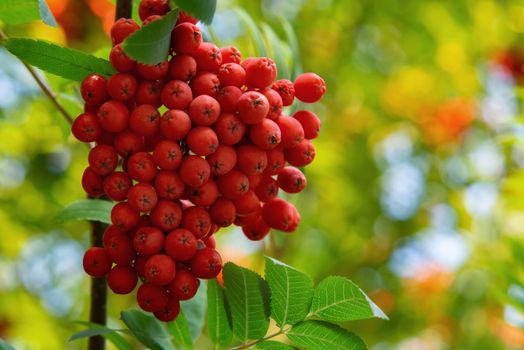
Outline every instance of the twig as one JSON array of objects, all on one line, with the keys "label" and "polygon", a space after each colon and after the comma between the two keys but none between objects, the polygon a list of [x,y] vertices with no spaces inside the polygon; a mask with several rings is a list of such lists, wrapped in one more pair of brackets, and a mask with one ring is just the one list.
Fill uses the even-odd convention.
[{"label": "twig", "polygon": [[[73,123],[73,119],[60,103],[58,101],[55,93],[51,89],[43,80],[38,74],[34,68],[25,62],[21,61],[26,68],[29,72],[40,88],[44,93],[61,113],[70,125]],[[7,40],[8,38],[6,34],[0,29],[0,40]]]},{"label": "twig", "polygon": [[115,14],[115,21],[119,19],[120,18],[131,18],[132,16],[132,0],[117,0]]},{"label": "twig", "polygon": [[286,333],[289,328],[284,329],[284,328],[277,332],[269,335],[263,338],[235,347],[228,349],[230,350],[234,350],[247,349],[253,346],[269,339],[271,339],[278,336]]}]

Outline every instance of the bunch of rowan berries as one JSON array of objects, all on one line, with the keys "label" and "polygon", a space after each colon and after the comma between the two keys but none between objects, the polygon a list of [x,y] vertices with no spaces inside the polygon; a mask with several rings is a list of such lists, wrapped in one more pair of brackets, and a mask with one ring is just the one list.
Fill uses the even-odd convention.
[{"label": "bunch of rowan berries", "polygon": [[[170,58],[160,64],[146,65],[128,58],[122,48],[122,40],[141,27],[134,21],[122,18],[115,22],[111,30],[113,46],[109,57],[112,65],[118,72],[107,79],[97,74],[88,75],[81,84],[81,93],[85,103],[85,111],[74,121],[72,132],[78,140],[93,144],[81,182],[84,189],[90,197],[105,196],[117,202],[111,213],[112,222],[103,235],[104,248],[92,247],[84,254],[84,269],[89,275],[99,278],[107,276],[108,285],[115,294],[126,294],[134,291],[139,279],[143,281],[136,294],[139,306],[164,321],[174,320],[179,312],[179,301],[193,298],[199,286],[199,279],[215,278],[223,266],[213,235],[221,228],[234,224],[241,227],[246,237],[252,240],[261,240],[273,229],[290,232],[295,230],[301,219],[297,209],[286,200],[277,197],[279,188],[288,193],[298,193],[306,187],[306,178],[298,168],[310,164],[316,155],[311,140],[318,136],[320,125],[318,117],[310,111],[300,110],[289,116],[282,114],[283,106],[291,106],[295,97],[306,103],[317,102],[325,92],[325,82],[314,73],[301,74],[294,82],[285,79],[276,81],[277,69],[273,61],[266,57],[241,59],[241,52],[232,46],[221,48],[203,40],[195,19],[181,12],[172,33]],[[144,25],[159,19],[169,11],[168,0],[142,0],[138,11]]]}]

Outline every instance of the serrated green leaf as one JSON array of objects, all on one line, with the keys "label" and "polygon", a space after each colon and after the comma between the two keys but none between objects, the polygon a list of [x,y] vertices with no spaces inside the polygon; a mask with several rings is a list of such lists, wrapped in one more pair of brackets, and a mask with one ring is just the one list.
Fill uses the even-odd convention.
[{"label": "serrated green leaf", "polygon": [[269,257],[265,257],[265,278],[271,291],[271,316],[276,322],[278,326],[282,327],[287,324],[295,324],[305,319],[308,313],[310,307],[313,294],[313,281],[305,274],[289,266]]},{"label": "serrated green leaf", "polygon": [[204,325],[206,309],[206,305],[207,283],[202,281],[197,292],[193,298],[189,300],[181,302],[181,309],[185,314],[191,336],[194,341],[200,336]]},{"label": "serrated green leaf", "polygon": [[263,38],[258,27],[253,19],[247,12],[240,8],[236,7],[234,10],[245,28],[249,32],[250,38],[255,42],[253,43],[255,50],[255,56],[267,56],[267,52],[264,43]]},{"label": "serrated green leaf", "polygon": [[15,350],[14,348],[7,343],[2,339],[0,337],[0,349],[5,350]]},{"label": "serrated green leaf", "polygon": [[288,79],[290,76],[289,70],[284,54],[283,46],[284,44],[279,38],[272,28],[266,23],[262,23],[261,26],[263,30],[264,34],[266,38],[266,43],[271,46],[272,56],[274,60],[277,67],[277,79]]},{"label": "serrated green leaf", "polygon": [[[82,334],[85,334],[86,331],[99,329],[112,331],[113,332],[108,332],[101,334],[101,335],[113,344],[117,349],[122,350],[132,350],[133,348],[129,342],[121,335],[116,332],[129,332],[126,330],[113,330],[95,323],[84,321],[75,321],[75,323],[81,324],[86,326],[90,328],[83,331],[77,333],[72,336],[68,341],[74,341],[72,340],[80,339]],[[86,336],[93,336],[91,335],[83,335]]]},{"label": "serrated green leaf", "polygon": [[71,203],[65,207],[56,215],[55,220],[57,222],[62,222],[74,220],[82,220],[99,221],[105,223],[111,223],[110,213],[114,203],[105,200],[91,199],[86,199],[84,200],[79,200]]},{"label": "serrated green leaf", "polygon": [[123,51],[130,57],[140,62],[150,65],[158,64],[164,62],[167,58],[169,53],[171,40],[171,33],[175,25],[179,11],[176,8],[168,13],[159,20],[151,22],[133,33],[123,41]]},{"label": "serrated green leaf", "polygon": [[172,2],[185,12],[207,24],[210,24],[212,21],[216,10],[217,0],[172,0]]},{"label": "serrated green leaf", "polygon": [[228,347],[231,343],[233,335],[231,327],[230,315],[228,315],[228,305],[226,305],[227,301],[225,298],[224,291],[221,287],[216,279],[208,280],[207,301],[207,332],[213,343],[223,347]]},{"label": "serrated green leaf", "polygon": [[173,342],[176,346],[180,346],[186,349],[194,349],[193,341],[190,333],[186,317],[183,311],[181,310],[175,321],[168,323],[168,328],[173,336]]},{"label": "serrated green leaf", "polygon": [[174,347],[171,341],[171,337],[164,324],[151,315],[137,310],[121,311],[121,318],[122,320],[137,339],[145,346],[153,350],[174,350]]},{"label": "serrated green leaf", "polygon": [[57,26],[56,20],[50,11],[48,6],[45,0],[2,0],[0,3],[0,20],[7,24],[21,24],[30,22],[35,20],[42,19],[43,22],[51,26]]},{"label": "serrated green leaf", "polygon": [[225,264],[223,274],[226,296],[230,304],[232,318],[233,334],[242,341],[246,341],[250,339],[260,339],[265,335],[269,326],[269,298],[268,287],[265,281],[255,272],[241,267],[230,262]]},{"label": "serrated green leaf", "polygon": [[294,326],[286,334],[289,339],[295,344],[307,350],[365,350],[368,348],[361,338],[350,332],[336,325],[321,321],[317,321],[305,321]]},{"label": "serrated green leaf", "polygon": [[292,350],[297,349],[292,346],[287,344],[275,341],[265,341],[258,344],[257,343],[256,349],[271,350]]},{"label": "serrated green leaf", "polygon": [[315,289],[310,312],[314,315],[324,320],[331,321],[345,321],[365,319],[375,317],[386,319],[388,318],[377,305],[373,303],[365,293],[349,279],[338,276],[329,276],[319,283]]},{"label": "serrated green leaf", "polygon": [[57,45],[48,41],[18,38],[12,38],[2,42],[6,49],[23,61],[27,63],[50,73],[72,80],[81,81],[89,74],[96,73],[109,76],[115,72],[108,61],[80,51]]}]

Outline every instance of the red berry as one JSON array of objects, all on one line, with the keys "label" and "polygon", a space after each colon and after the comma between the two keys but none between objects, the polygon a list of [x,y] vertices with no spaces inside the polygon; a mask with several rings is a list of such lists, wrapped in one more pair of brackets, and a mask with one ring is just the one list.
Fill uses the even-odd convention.
[{"label": "red berry", "polygon": [[107,84],[107,89],[109,94],[112,99],[123,102],[129,100],[135,96],[137,89],[137,82],[134,76],[130,74],[126,73],[116,73],[109,78]]},{"label": "red berry", "polygon": [[283,169],[280,172],[277,179],[279,187],[286,192],[291,193],[296,193],[300,192],[305,188],[307,183],[306,178],[302,172],[298,168],[288,166]]},{"label": "red berry", "polygon": [[239,117],[231,113],[224,113],[219,116],[215,124],[214,128],[220,143],[228,145],[234,145],[240,142],[246,130],[245,124],[241,121]]},{"label": "red berry", "polygon": [[264,90],[263,89],[262,93],[268,100],[270,107],[269,112],[267,117],[270,119],[275,120],[280,116],[282,112],[283,104],[281,96],[274,90],[269,88]]},{"label": "red berry", "polygon": [[80,141],[85,142],[92,142],[97,140],[100,136],[102,131],[100,126],[95,115],[88,113],[81,113],[74,121],[72,127],[72,132],[75,137]]},{"label": "red berry", "polygon": [[231,46],[227,46],[220,49],[220,51],[222,55],[222,63],[235,63],[240,64],[241,60],[241,54],[239,50],[235,47]]},{"label": "red berry", "polygon": [[168,77],[174,80],[180,80],[186,82],[190,81],[196,76],[197,72],[197,66],[196,62],[194,58],[188,55],[182,54],[177,54],[170,60],[169,64]]},{"label": "red berry", "polygon": [[217,185],[214,181],[210,180],[198,188],[188,188],[188,199],[197,206],[202,207],[208,207],[215,202],[219,194]]},{"label": "red berry", "polygon": [[156,21],[162,19],[162,16],[160,15],[150,15],[142,21],[142,27],[145,26],[150,23],[154,21]]},{"label": "red berry", "polygon": [[215,277],[221,272],[222,268],[222,261],[219,253],[215,249],[211,248],[204,248],[197,251],[195,255],[191,261],[191,269],[195,277],[206,279],[210,279]]},{"label": "red berry", "polygon": [[[206,247],[216,249],[216,240],[212,234],[209,235],[203,239],[204,242]],[[212,225],[217,227],[213,228],[212,226],[212,231],[213,233],[219,230],[219,227],[216,225]]]},{"label": "red berry", "polygon": [[174,297],[171,297],[165,307],[160,310],[161,311],[154,312],[154,316],[159,320],[163,322],[168,322],[172,321],[176,319],[180,311],[180,304],[178,299]]},{"label": "red berry", "polygon": [[226,145],[222,144],[217,147],[215,152],[207,156],[206,159],[209,164],[213,175],[223,175],[227,173],[233,169],[237,162],[237,155],[235,150],[233,147]]},{"label": "red berry", "polygon": [[199,285],[198,279],[193,276],[190,272],[183,270],[179,270],[175,278],[169,285],[169,290],[171,294],[175,298],[179,300],[188,300],[192,298],[196,293],[198,289]]},{"label": "red berry", "polygon": [[171,41],[171,45],[173,49],[176,53],[186,54],[190,54],[195,52],[203,42],[201,31],[196,25],[186,22],[175,26],[172,32]]},{"label": "red berry", "polygon": [[133,264],[133,267],[137,275],[142,278],[145,278],[145,264],[149,256],[145,256],[139,255],[141,256],[137,256]]},{"label": "red berry", "polygon": [[164,16],[170,9],[168,0],[141,0],[139,6],[139,16],[141,20],[144,20],[150,16],[155,15]]},{"label": "red berry", "polygon": [[197,156],[189,156],[183,160],[180,167],[179,174],[183,182],[189,186],[198,188],[208,181],[210,177],[211,172],[209,164],[203,159]]},{"label": "red berry", "polygon": [[248,175],[252,175],[263,172],[267,166],[267,156],[266,152],[258,147],[249,144],[245,144],[238,147],[237,149],[238,165],[240,169],[244,174]]},{"label": "red berry", "polygon": [[140,27],[133,19],[123,18],[119,18],[112,26],[110,32],[112,43],[115,45],[120,43],[125,40],[128,36],[140,28]]},{"label": "red berry", "polygon": [[183,213],[182,218],[181,226],[192,232],[195,238],[201,238],[206,236],[209,232],[211,225],[211,219],[209,215],[208,211],[202,208],[194,206],[185,209]]},{"label": "red berry", "polygon": [[98,110],[97,114],[97,118],[100,125],[103,129],[109,132],[113,133],[120,132],[126,129],[128,125],[129,117],[129,111],[127,107],[123,103],[116,101],[111,100],[102,104]]},{"label": "red berry", "polygon": [[252,126],[250,130],[250,138],[253,143],[260,148],[266,150],[272,149],[276,147],[281,141],[281,132],[279,126],[275,122],[270,119],[265,118],[259,123]]},{"label": "red berry", "polygon": [[101,75],[97,74],[91,74],[86,77],[82,82],[81,87],[81,94],[85,102],[90,105],[94,106],[98,106],[105,102],[109,97],[107,90],[107,82],[105,78]]},{"label": "red berry", "polygon": [[237,111],[240,118],[244,123],[249,124],[256,124],[260,122],[268,115],[269,109],[269,103],[266,97],[260,93],[255,91],[248,91],[241,96],[238,100],[237,105]]},{"label": "red berry", "polygon": [[176,265],[173,259],[166,255],[160,254],[156,254],[148,258],[145,265],[145,276],[149,283],[162,286],[169,284],[174,278],[176,274]]},{"label": "red berry", "polygon": [[278,189],[279,189],[277,181],[270,176],[264,175],[261,179],[257,187],[255,187],[255,192],[258,197],[260,201],[267,202],[276,197],[278,193]]},{"label": "red berry", "polygon": [[158,203],[152,210],[150,214],[151,221],[153,225],[164,231],[169,231],[174,229],[178,227],[181,221],[182,214],[182,210],[179,205],[175,202],[170,200],[166,200],[162,199]]},{"label": "red berry", "polygon": [[136,274],[134,270],[129,266],[119,266],[117,265],[111,269],[107,277],[107,282],[110,289],[116,294],[128,294],[132,292],[136,286],[138,279]]},{"label": "red berry", "polygon": [[143,151],[145,146],[143,137],[136,134],[128,130],[118,133],[115,137],[114,142],[114,146],[118,154],[124,158],[127,158],[132,155],[138,152]]},{"label": "red berry", "polygon": [[265,203],[262,209],[262,218],[266,224],[275,229],[285,231],[291,226],[292,226],[295,220],[295,209],[293,205],[285,200],[280,198],[275,198]]},{"label": "red berry", "polygon": [[315,156],[315,150],[313,144],[309,140],[305,139],[296,146],[292,148],[288,148],[284,150],[286,159],[288,163],[296,167],[303,167],[309,164],[314,160]]},{"label": "red berry", "polygon": [[119,234],[111,237],[107,240],[107,245],[103,248],[105,248],[106,252],[113,262],[119,265],[131,265],[132,262],[136,254],[131,241],[125,234]]},{"label": "red berry", "polygon": [[176,261],[186,261],[192,258],[196,251],[196,239],[194,235],[188,230],[183,228],[179,228],[170,232],[165,239],[165,244],[164,248],[167,255],[168,255]]},{"label": "red berry", "polygon": [[304,138],[304,131],[302,127],[296,119],[283,115],[275,121],[276,122],[281,131],[281,145],[285,148],[289,148],[297,146]]},{"label": "red berry", "polygon": [[217,136],[214,130],[209,127],[205,126],[199,126],[191,129],[187,135],[186,140],[188,146],[190,150],[194,153],[199,156],[206,156],[211,154],[215,152],[219,144]]},{"label": "red berry", "polygon": [[225,86],[231,85],[232,86],[241,87],[245,84],[246,76],[246,72],[242,66],[236,63],[226,63],[221,65],[218,71],[218,78],[221,84]]},{"label": "red berry", "polygon": [[152,156],[148,153],[144,152],[139,152],[130,156],[127,165],[127,171],[131,178],[137,181],[148,182],[152,180],[155,176],[157,171],[155,163]]},{"label": "red berry", "polygon": [[263,57],[259,58],[256,58],[249,62],[245,68],[246,76],[246,84],[250,87],[258,88],[263,89],[267,87],[273,83],[276,77],[277,73],[277,68],[274,62],[270,58]]},{"label": "red berry", "polygon": [[193,123],[198,125],[209,126],[213,124],[218,118],[220,114],[220,106],[216,99],[210,96],[205,95],[201,95],[194,98],[191,102],[189,106],[189,115]]},{"label": "red berry", "polygon": [[321,123],[319,118],[312,112],[305,110],[299,110],[293,114],[293,118],[295,118],[300,123],[303,128],[304,132],[304,137],[309,140],[314,139],[318,136],[320,129]]},{"label": "red berry", "polygon": [[104,232],[103,237],[103,245],[106,246],[109,244],[109,240],[116,235],[124,234],[127,233],[114,225],[109,225]]},{"label": "red berry", "polygon": [[112,224],[123,230],[128,230],[132,228],[137,225],[140,219],[140,215],[138,211],[132,208],[127,202],[122,202],[115,205],[112,209],[111,214],[111,218]]},{"label": "red berry", "polygon": [[172,200],[177,199],[184,193],[185,185],[176,172],[170,171],[160,170],[155,179],[155,188],[157,193],[159,197]]},{"label": "red berry", "polygon": [[145,136],[153,136],[158,132],[160,120],[160,115],[158,111],[153,105],[143,104],[134,109],[130,116],[129,125],[131,130],[138,135]]},{"label": "red berry", "polygon": [[103,181],[103,188],[106,195],[111,199],[115,201],[123,201],[127,196],[127,194],[132,185],[132,181],[128,174],[124,172],[115,172],[105,177]]},{"label": "red berry", "polygon": [[162,103],[160,97],[161,92],[162,88],[162,83],[158,81],[143,80],[138,86],[136,97],[136,101],[138,105],[148,104],[153,106],[157,108],[161,106]]},{"label": "red berry", "polygon": [[283,150],[281,147],[277,147],[266,151],[268,162],[268,164],[266,168],[265,173],[269,175],[275,175],[279,173],[283,169],[285,165],[285,158]]},{"label": "red berry", "polygon": [[168,294],[165,289],[159,286],[149,283],[144,283],[138,288],[137,295],[137,301],[139,305],[144,311],[153,312],[157,312],[161,310],[168,304],[169,298]]},{"label": "red berry", "polygon": [[226,227],[231,225],[235,218],[236,214],[236,210],[235,206],[231,200],[224,198],[219,198],[212,204],[209,211],[212,221],[216,224],[222,227]]},{"label": "red berry", "polygon": [[142,212],[147,212],[153,209],[156,205],[158,201],[157,195],[155,190],[153,186],[148,183],[142,182],[143,183],[138,183],[129,189],[127,197],[129,205],[130,205],[135,209]]},{"label": "red berry", "polygon": [[316,74],[312,73],[303,73],[296,78],[294,83],[295,95],[300,101],[308,103],[313,103],[319,101],[326,91],[326,88],[324,80]]},{"label": "red berry", "polygon": [[142,256],[150,256],[161,252],[164,244],[164,235],[162,231],[154,227],[149,226],[145,226],[136,231],[133,238],[133,245],[136,251]]},{"label": "red berry", "polygon": [[242,227],[242,231],[247,238],[254,241],[258,241],[263,239],[270,231],[271,228],[264,221],[260,215],[255,220],[249,223]]},{"label": "red berry", "polygon": [[169,62],[165,61],[155,65],[148,65],[140,63],[137,63],[137,69],[139,74],[144,78],[148,80],[154,80],[163,79],[167,74],[169,67]]},{"label": "red berry", "polygon": [[219,103],[222,113],[233,113],[236,111],[236,107],[239,99],[242,95],[241,89],[235,86],[226,86],[220,90],[216,98]]},{"label": "red berry", "polygon": [[244,216],[252,213],[260,209],[260,201],[258,197],[252,189],[242,196],[234,201],[236,215]]},{"label": "red berry", "polygon": [[191,89],[194,96],[207,95],[212,97],[216,99],[221,88],[221,84],[216,74],[208,72],[202,72],[193,79],[191,83]]},{"label": "red berry", "polygon": [[220,193],[225,197],[229,199],[234,200],[239,198],[246,193],[249,189],[249,182],[247,177],[244,173],[237,170],[231,170],[230,172],[224,175],[218,177],[217,184],[219,188]]},{"label": "red berry", "polygon": [[112,263],[110,258],[104,249],[100,247],[90,247],[85,253],[83,259],[83,266],[86,273],[91,276],[96,278],[100,278],[105,276],[110,271]]},{"label": "red berry", "polygon": [[163,115],[160,121],[160,128],[162,135],[171,140],[177,141],[185,137],[191,128],[191,120],[187,114],[183,111],[177,110],[167,110]]},{"label": "red berry", "polygon": [[283,106],[288,106],[292,104],[294,100],[295,96],[295,90],[294,86],[292,82],[286,79],[281,79],[283,80],[278,80],[273,84],[271,88],[277,92],[280,96],[282,100]]},{"label": "red berry", "polygon": [[173,170],[177,168],[180,164],[182,160],[182,151],[179,145],[173,141],[167,140],[163,140],[156,145],[153,151],[153,157],[154,161],[159,168],[165,170]]},{"label": "red berry", "polygon": [[179,109],[181,110],[186,109],[193,99],[193,95],[191,89],[188,84],[182,81],[178,80],[172,80],[165,84],[161,92],[161,100],[163,104],[167,107],[171,109]]},{"label": "red berry", "polygon": [[189,15],[185,12],[184,11],[180,11],[178,15],[177,21],[176,23],[177,25],[183,23],[188,22],[193,24],[197,24],[198,20],[195,18]]},{"label": "red berry", "polygon": [[198,69],[201,70],[214,72],[219,68],[222,62],[222,55],[220,51],[217,46],[211,43],[206,42],[202,42],[198,48],[192,54],[196,61]]},{"label": "red berry", "polygon": [[91,169],[96,173],[103,176],[109,174],[114,171],[117,165],[117,154],[114,148],[110,146],[106,145],[98,145],[91,149],[88,156],[88,161]]}]

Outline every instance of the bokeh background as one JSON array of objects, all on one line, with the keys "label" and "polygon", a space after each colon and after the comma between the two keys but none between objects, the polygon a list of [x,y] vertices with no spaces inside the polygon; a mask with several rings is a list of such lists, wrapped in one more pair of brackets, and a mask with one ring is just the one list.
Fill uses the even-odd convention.
[{"label": "bokeh background", "polygon": [[[281,55],[290,69],[282,74],[292,78],[300,70],[316,72],[326,80],[328,91],[320,104],[295,106],[314,110],[324,122],[320,138],[316,139],[317,158],[306,170],[308,188],[294,199],[303,219],[298,231],[292,235],[276,234],[262,243],[249,242],[237,228],[217,234],[223,258],[262,271],[262,254],[268,254],[310,274],[316,281],[333,274],[347,276],[361,286],[390,317],[390,321],[373,320],[349,323],[345,326],[361,335],[373,350],[437,350],[522,349],[524,345],[524,121],[522,113],[524,74],[524,5],[523,1],[466,0],[456,1],[402,0],[379,1],[295,0],[221,0],[211,29],[202,29],[223,44],[237,44],[246,57],[260,52],[260,43],[255,42],[243,15],[248,14],[265,35],[270,27],[278,39],[268,42],[267,55]],[[53,218],[62,207],[84,196],[79,180],[86,163],[87,149],[71,137],[68,124],[46,99],[19,62],[0,47],[0,336],[19,349],[83,349],[85,342],[67,343],[67,338],[80,328],[74,320],[87,320],[89,281],[80,267],[83,250],[89,245],[88,223],[74,222],[58,225]],[[42,38],[107,57],[110,41],[107,34],[114,17],[114,4],[108,0],[47,0],[60,25],[57,29],[38,23],[2,28],[10,36]],[[51,75],[46,76],[61,101],[74,116],[81,112],[78,84]],[[109,324],[119,329],[118,311],[134,305],[134,297],[109,296]]]}]

